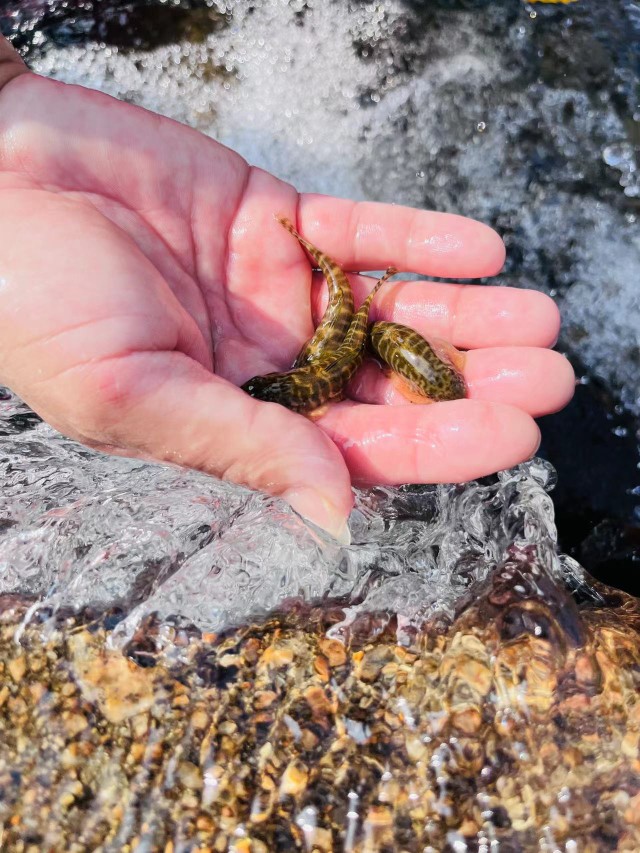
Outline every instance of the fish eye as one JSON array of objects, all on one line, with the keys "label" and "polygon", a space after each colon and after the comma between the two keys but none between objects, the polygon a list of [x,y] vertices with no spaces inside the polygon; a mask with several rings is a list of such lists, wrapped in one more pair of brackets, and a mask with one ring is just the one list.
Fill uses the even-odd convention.
[{"label": "fish eye", "polygon": [[265,376],[256,376],[249,380],[241,386],[244,391],[254,398],[267,401],[277,398],[277,390],[273,387],[273,383]]}]

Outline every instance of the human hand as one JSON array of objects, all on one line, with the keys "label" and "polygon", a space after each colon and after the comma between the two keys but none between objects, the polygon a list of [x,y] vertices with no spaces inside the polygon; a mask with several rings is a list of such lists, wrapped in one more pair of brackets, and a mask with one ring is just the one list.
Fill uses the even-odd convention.
[{"label": "human hand", "polygon": [[[556,339],[560,320],[554,303],[540,292],[406,281],[388,285],[373,305],[372,318],[398,321],[468,349],[465,374],[471,398],[437,405],[403,405],[374,365],[367,366],[352,384],[349,397],[314,423],[275,404],[257,402],[236,387],[251,376],[287,368],[321,316],[327,293],[298,245],[275,220],[274,213],[291,217],[304,235],[348,270],[398,268],[441,277],[477,277],[498,273],[505,257],[501,240],[488,227],[460,217],[296,193],[291,186],[245,163],[238,155],[191,129],[95,92],[36,77],[8,61],[0,69],[0,203],[0,378],[58,430],[95,448],[175,462],[284,497],[302,514],[340,537],[352,502],[351,484],[462,481],[508,467],[534,454],[540,435],[532,417],[559,409],[570,399],[574,383],[571,368],[561,356],[547,349]],[[371,286],[371,278],[352,276],[357,305]]]}]

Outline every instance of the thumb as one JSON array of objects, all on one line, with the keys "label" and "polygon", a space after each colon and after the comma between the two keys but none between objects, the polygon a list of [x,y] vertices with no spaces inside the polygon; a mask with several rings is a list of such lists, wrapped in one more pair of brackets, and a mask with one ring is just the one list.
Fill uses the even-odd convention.
[{"label": "thumb", "polygon": [[[74,424],[61,424],[62,432],[73,433],[85,441],[126,451],[132,450],[198,470],[284,498],[294,509],[344,543],[348,540],[347,518],[353,501],[349,471],[336,445],[310,421],[278,405],[255,400],[234,385],[212,373],[183,353],[143,351],[86,364],[55,378],[55,396],[65,408],[55,407],[57,411],[74,412]],[[47,400],[47,420],[57,422],[53,408]]]},{"label": "thumb", "polygon": [[0,90],[11,80],[21,74],[28,72],[27,67],[19,55],[13,48],[9,42],[0,34]]}]

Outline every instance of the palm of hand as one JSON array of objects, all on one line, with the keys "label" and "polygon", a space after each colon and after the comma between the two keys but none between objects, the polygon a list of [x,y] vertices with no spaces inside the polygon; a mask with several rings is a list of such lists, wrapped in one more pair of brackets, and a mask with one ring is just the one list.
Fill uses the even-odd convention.
[{"label": "palm of hand", "polygon": [[[304,233],[349,269],[385,267],[388,263],[438,275],[474,276],[495,273],[502,262],[502,246],[490,230],[466,220],[377,205],[361,206],[322,197],[299,197],[292,187],[248,165],[233,152],[182,126],[91,92],[27,76],[13,82],[4,90],[0,129],[0,214],[9,224],[3,261],[10,273],[1,297],[4,316],[18,318],[0,344],[1,372],[27,401],[58,428],[93,445],[171,459],[279,493],[327,527],[336,528],[316,508],[320,494],[330,516],[344,516],[350,502],[348,477],[335,446],[315,426],[285,410],[250,400],[235,387],[254,374],[287,367],[311,331],[309,261],[273,218],[276,212],[304,220]],[[468,400],[436,407],[372,407],[366,403],[395,402],[383,378],[367,370],[349,401],[334,407],[320,425],[340,449],[355,479],[389,482],[464,479],[519,461],[534,449],[538,432],[511,389],[501,405],[499,384],[488,382],[490,404]],[[401,285],[381,303],[383,316],[443,334],[437,323],[453,323],[462,290],[431,289],[435,310],[425,312],[424,285]],[[546,346],[558,331],[554,309],[538,300],[530,339],[516,332],[513,343]],[[560,381],[535,403],[537,414],[567,400],[570,374],[563,366]],[[460,321],[457,346],[484,346],[493,342],[470,321]],[[480,418],[455,453],[455,435],[474,402]],[[483,299],[485,318],[504,313],[504,289],[501,309],[494,294]],[[503,446],[496,456],[483,447],[483,429]],[[317,280],[311,294],[315,314],[320,313],[321,290]],[[523,313],[526,293],[518,293],[511,314]],[[511,343],[508,321],[497,335],[496,343]],[[357,302],[366,290],[366,280],[354,279]],[[520,382],[520,397],[531,401],[531,388]],[[479,378],[493,378],[485,364]],[[529,293],[529,316],[535,300]]]}]

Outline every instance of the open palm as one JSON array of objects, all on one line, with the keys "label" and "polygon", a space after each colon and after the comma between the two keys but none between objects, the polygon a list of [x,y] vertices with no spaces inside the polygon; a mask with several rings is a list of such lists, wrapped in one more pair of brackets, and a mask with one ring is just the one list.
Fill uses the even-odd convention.
[{"label": "open palm", "polygon": [[[532,417],[557,409],[569,399],[573,385],[572,371],[561,356],[548,350],[559,330],[554,303],[539,293],[496,288],[400,282],[381,292],[371,316],[408,323],[424,334],[441,336],[470,351],[465,372],[471,399],[426,406],[405,405],[373,364],[366,367],[351,386],[349,397],[314,423],[279,406],[252,400],[237,387],[252,375],[288,367],[322,313],[326,292],[301,249],[276,221],[275,213],[291,217],[305,236],[351,271],[389,266],[437,276],[472,277],[495,274],[503,264],[503,244],[491,229],[461,217],[298,194],[290,185],[246,164],[241,157],[194,130],[95,92],[26,74],[7,83],[0,97],[0,377],[56,428],[95,447],[173,461],[283,496],[300,512],[338,535],[351,505],[351,482],[401,483],[464,480],[510,466],[535,452],[539,433]],[[370,288],[371,279],[353,274],[356,304]]]}]

